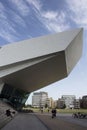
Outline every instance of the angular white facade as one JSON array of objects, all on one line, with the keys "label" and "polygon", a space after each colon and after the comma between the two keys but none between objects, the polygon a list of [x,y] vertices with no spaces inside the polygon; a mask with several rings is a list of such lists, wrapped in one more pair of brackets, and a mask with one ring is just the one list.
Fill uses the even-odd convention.
[{"label": "angular white facade", "polygon": [[24,90],[27,92],[31,92],[46,86],[52,83],[62,79],[68,76],[68,75],[76,64],[80,58],[82,53],[83,33],[83,29],[74,29],[72,30],[63,32],[52,35],[49,35],[41,37],[31,39],[19,42],[13,44],[9,44],[4,46],[0,48],[0,80],[1,84],[5,83],[17,88],[19,88]]}]

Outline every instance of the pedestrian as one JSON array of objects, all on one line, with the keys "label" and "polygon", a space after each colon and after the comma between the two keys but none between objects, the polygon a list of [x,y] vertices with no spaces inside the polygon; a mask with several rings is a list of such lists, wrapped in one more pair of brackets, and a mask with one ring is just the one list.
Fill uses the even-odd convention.
[{"label": "pedestrian", "polygon": [[52,118],[56,117],[56,109],[52,109],[51,113],[52,111]]},{"label": "pedestrian", "polygon": [[12,119],[12,115],[10,109],[7,109],[6,112],[7,117],[9,117],[9,115]]}]

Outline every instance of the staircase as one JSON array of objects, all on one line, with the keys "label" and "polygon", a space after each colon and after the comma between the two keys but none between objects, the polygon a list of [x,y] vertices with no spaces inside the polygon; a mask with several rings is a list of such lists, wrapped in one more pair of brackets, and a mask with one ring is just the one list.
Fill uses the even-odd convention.
[{"label": "staircase", "polygon": [[7,118],[6,111],[8,109],[10,109],[11,112],[15,111],[15,114],[12,114],[13,119],[14,117],[17,113],[11,106],[4,102],[0,100],[0,129],[5,126],[8,122],[12,120],[12,119],[9,115]]}]

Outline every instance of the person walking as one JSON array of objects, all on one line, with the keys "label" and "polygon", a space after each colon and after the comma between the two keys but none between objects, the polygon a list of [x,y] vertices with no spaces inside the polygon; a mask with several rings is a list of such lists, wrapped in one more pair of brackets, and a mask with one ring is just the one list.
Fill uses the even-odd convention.
[{"label": "person walking", "polygon": [[52,111],[52,118],[56,117],[56,109],[52,109],[51,113]]},{"label": "person walking", "polygon": [[9,117],[9,115],[12,119],[12,115],[10,109],[7,109],[6,112],[7,117]]}]

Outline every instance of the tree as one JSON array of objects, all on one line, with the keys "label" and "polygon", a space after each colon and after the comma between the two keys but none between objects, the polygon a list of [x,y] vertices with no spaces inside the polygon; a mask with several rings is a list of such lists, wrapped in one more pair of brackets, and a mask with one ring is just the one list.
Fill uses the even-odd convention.
[{"label": "tree", "polygon": [[48,106],[47,102],[45,105],[45,108],[49,107]]},{"label": "tree", "polygon": [[65,103],[62,108],[63,109],[67,108],[66,107]]}]

